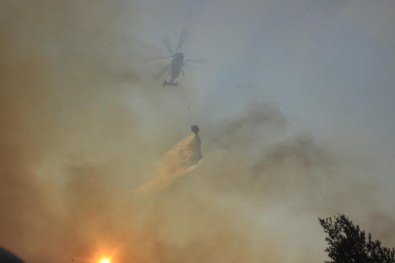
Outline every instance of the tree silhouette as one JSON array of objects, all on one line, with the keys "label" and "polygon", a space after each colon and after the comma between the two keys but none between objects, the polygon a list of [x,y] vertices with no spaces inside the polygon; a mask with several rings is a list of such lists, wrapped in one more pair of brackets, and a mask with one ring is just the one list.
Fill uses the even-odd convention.
[{"label": "tree silhouette", "polygon": [[25,263],[15,255],[10,252],[7,250],[1,247],[0,248],[0,262],[3,263]]},{"label": "tree silhouette", "polygon": [[324,261],[327,263],[395,263],[395,253],[394,248],[389,249],[381,246],[381,242],[377,240],[373,241],[370,232],[366,238],[365,231],[360,230],[359,226],[353,224],[344,214],[339,214],[338,216],[334,216],[334,222],[331,217],[324,219],[319,218],[319,222],[327,235],[325,239],[328,243],[329,246],[325,249],[331,261]]}]

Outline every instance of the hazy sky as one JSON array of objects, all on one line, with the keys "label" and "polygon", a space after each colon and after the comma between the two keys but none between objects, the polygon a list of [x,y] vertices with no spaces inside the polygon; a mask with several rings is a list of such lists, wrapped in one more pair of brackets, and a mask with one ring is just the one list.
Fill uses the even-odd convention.
[{"label": "hazy sky", "polygon": [[[179,30],[188,28],[192,35],[183,53],[190,57],[208,57],[208,65],[196,66],[197,70],[186,77],[194,80],[194,87],[188,87],[198,97],[193,101],[194,113],[203,126],[207,121],[207,115],[216,118],[228,118],[254,102],[275,104],[280,111],[289,118],[290,126],[296,131],[306,131],[334,147],[338,147],[347,154],[359,156],[375,166],[375,172],[370,172],[372,178],[381,179],[387,185],[394,183],[393,166],[395,155],[395,123],[393,115],[395,111],[395,90],[393,86],[395,61],[394,47],[395,39],[394,19],[392,15],[395,5],[392,1],[282,1],[176,1],[165,3],[154,1],[142,1],[141,8],[147,12],[140,12],[136,21],[143,32],[136,33],[141,38],[155,46],[158,36],[170,35],[176,45]],[[387,193],[380,193],[386,195],[393,191],[390,186]]]},{"label": "hazy sky", "polygon": [[[395,148],[395,87],[395,30],[395,1],[293,1],[289,0],[139,1],[58,1],[41,0],[37,1],[0,1],[0,122],[0,246],[8,248],[30,262],[63,262],[93,260],[100,251],[112,254],[121,262],[324,262],[325,236],[316,218],[344,213],[389,247],[395,246],[394,178]],[[166,189],[147,196],[136,196],[134,190],[151,178],[157,164],[166,162],[165,153],[186,136],[192,123],[200,125],[203,157],[201,164],[190,174],[177,180]],[[187,29],[191,35],[181,50],[187,58],[207,58],[206,64],[198,66],[179,80],[185,90],[161,87],[162,80],[152,78],[161,66],[147,61],[153,57],[167,55],[159,40],[167,34],[175,48],[181,29]],[[185,93],[191,112],[187,111]]]},{"label": "hazy sky", "polygon": [[352,137],[359,137],[363,140],[372,141],[381,148],[394,142],[390,139],[394,132],[392,118],[394,91],[392,87],[394,61],[393,57],[394,35],[392,12],[394,7],[392,1],[381,1],[373,3],[368,1],[248,1],[241,3],[237,1],[176,1],[169,3],[159,3],[155,1],[142,1],[141,8],[147,12],[139,12],[136,21],[141,31],[133,35],[155,45],[158,37],[166,34],[172,37],[175,45],[179,31],[183,28],[189,29],[193,36],[185,49],[186,56],[206,56],[210,62],[192,75],[200,92],[205,95],[209,92],[220,105],[217,110],[223,115],[235,105],[245,105],[247,99],[270,100],[276,103],[283,112],[292,117],[305,128],[329,135],[336,133],[352,133]]}]

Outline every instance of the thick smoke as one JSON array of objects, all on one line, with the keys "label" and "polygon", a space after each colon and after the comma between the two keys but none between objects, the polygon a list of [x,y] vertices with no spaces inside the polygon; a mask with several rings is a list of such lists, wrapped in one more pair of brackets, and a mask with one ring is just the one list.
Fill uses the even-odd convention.
[{"label": "thick smoke", "polygon": [[[192,133],[162,157],[168,148],[185,135],[184,118],[184,105],[174,90],[163,90],[157,82],[142,80],[150,73],[138,66],[144,53],[150,54],[151,48],[136,41],[132,36],[137,27],[132,17],[139,12],[137,4],[120,1],[105,2],[89,1],[24,1],[4,1],[0,3],[0,123],[0,245],[16,253],[27,262],[92,262],[102,253],[111,255],[115,262],[315,262],[323,260],[324,237],[315,218],[339,212],[358,215],[361,200],[366,205],[376,203],[369,192],[375,189],[356,177],[359,170],[354,168],[352,158],[339,155],[327,145],[319,142],[311,135],[287,135],[289,121],[278,109],[264,103],[252,104],[226,120],[213,122],[209,115],[200,123],[205,159],[190,176],[179,177],[195,168],[201,157],[196,149],[201,139]],[[163,187],[161,191],[148,191],[143,195],[135,195],[134,190],[151,179],[153,165],[159,162],[154,179],[143,186],[144,191]],[[388,228],[383,227],[377,230],[380,234]]]}]

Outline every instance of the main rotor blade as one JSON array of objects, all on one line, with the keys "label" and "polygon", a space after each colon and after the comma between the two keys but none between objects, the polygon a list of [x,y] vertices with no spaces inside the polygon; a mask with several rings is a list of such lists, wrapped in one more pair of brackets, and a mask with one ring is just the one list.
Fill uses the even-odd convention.
[{"label": "main rotor blade", "polygon": [[207,60],[206,58],[195,58],[193,59],[184,59],[184,61],[192,63],[203,64],[204,64],[208,61]]},{"label": "main rotor blade", "polygon": [[183,66],[187,71],[191,72],[195,71],[195,68],[189,63],[184,61]]},{"label": "main rotor blade", "polygon": [[161,61],[168,59],[170,60],[173,57],[171,56],[160,56],[156,57],[148,57],[144,60],[145,64],[158,62]]},{"label": "main rotor blade", "polygon": [[164,36],[160,38],[161,42],[165,48],[169,53],[171,55],[173,55],[173,52],[170,41],[168,36]]},{"label": "main rotor blade", "polygon": [[155,80],[156,79],[160,79],[159,78],[163,77],[164,74],[169,71],[170,65],[172,64],[168,64],[167,66],[162,69],[157,73],[154,75]]},{"label": "main rotor blade", "polygon": [[154,60],[169,59],[170,59],[174,56],[157,56],[155,57],[149,57],[146,59]]},{"label": "main rotor blade", "polygon": [[184,29],[181,33],[180,36],[177,46],[175,53],[177,53],[183,45],[189,36],[189,35],[188,31]]}]

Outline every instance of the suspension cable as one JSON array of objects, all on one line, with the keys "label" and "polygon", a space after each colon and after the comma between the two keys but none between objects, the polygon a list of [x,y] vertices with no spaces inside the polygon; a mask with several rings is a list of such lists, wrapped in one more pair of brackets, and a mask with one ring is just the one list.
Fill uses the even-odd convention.
[{"label": "suspension cable", "polygon": [[191,126],[192,124],[193,126],[193,121],[192,114],[189,102],[188,101],[187,95],[184,87],[181,83],[180,86],[182,90],[183,96],[188,110],[188,114]]}]

